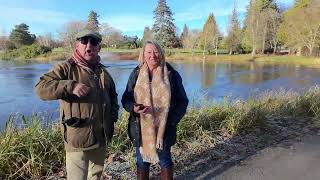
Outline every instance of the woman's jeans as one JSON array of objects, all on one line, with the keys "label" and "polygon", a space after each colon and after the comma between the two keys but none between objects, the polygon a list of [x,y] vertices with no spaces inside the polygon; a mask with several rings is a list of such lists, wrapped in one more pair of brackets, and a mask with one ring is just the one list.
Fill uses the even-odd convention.
[{"label": "woman's jeans", "polygon": [[[158,155],[159,159],[159,163],[161,168],[169,168],[173,167],[173,164],[171,154],[171,149],[169,146],[169,148],[161,150],[157,150]],[[143,162],[143,161],[139,148],[141,147],[136,147],[136,164],[139,169],[145,170],[149,170],[150,166],[150,163],[146,162]]]}]

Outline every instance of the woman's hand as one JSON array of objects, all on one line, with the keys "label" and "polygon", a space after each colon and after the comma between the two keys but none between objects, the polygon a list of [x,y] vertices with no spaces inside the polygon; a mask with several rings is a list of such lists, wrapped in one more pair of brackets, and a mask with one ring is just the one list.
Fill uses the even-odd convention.
[{"label": "woman's hand", "polygon": [[133,109],[134,112],[138,114],[146,114],[151,112],[151,107],[149,106],[145,106],[142,104],[136,104],[135,102]]},{"label": "woman's hand", "polygon": [[161,138],[157,138],[156,144],[156,148],[160,150],[164,149],[163,148],[163,139]]}]

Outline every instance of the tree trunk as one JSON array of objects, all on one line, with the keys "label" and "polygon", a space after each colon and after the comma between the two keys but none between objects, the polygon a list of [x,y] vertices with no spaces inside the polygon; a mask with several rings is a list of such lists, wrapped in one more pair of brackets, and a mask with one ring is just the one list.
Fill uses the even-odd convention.
[{"label": "tree trunk", "polygon": [[274,43],[273,47],[274,45],[273,50],[273,54],[275,54],[277,50],[277,43],[278,42],[274,41]]},{"label": "tree trunk", "polygon": [[312,56],[313,52],[313,47],[309,48],[309,56]]},{"label": "tree trunk", "polygon": [[216,57],[218,54],[218,43],[216,43]]},{"label": "tree trunk", "polygon": [[267,25],[265,25],[263,33],[262,47],[262,54],[264,54],[265,48],[266,35],[267,29]]},{"label": "tree trunk", "polygon": [[299,47],[298,48],[296,55],[297,56],[301,56],[302,52],[302,47],[301,46]]},{"label": "tree trunk", "polygon": [[205,58],[206,44],[206,34],[204,40],[203,54],[203,58]]}]

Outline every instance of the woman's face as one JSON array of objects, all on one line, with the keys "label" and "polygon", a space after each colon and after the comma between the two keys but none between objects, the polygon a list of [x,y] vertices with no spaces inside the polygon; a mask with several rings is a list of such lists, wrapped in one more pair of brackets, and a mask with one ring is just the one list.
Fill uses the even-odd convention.
[{"label": "woman's face", "polygon": [[160,53],[157,49],[155,45],[151,44],[147,44],[145,47],[144,54],[144,59],[148,66],[151,70],[156,67],[159,66],[160,62]]}]

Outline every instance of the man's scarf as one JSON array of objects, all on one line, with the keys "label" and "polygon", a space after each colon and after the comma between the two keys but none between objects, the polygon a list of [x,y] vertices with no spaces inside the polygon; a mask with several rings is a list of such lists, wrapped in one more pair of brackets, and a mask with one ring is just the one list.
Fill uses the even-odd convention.
[{"label": "man's scarf", "polygon": [[84,59],[84,57],[80,54],[78,50],[75,50],[72,56],[72,57],[76,64],[80,65],[78,66],[83,66],[88,68],[95,69],[95,67],[99,64],[100,60],[100,56],[97,56],[97,58],[93,60],[88,61]]},{"label": "man's scarf", "polygon": [[152,113],[143,115],[142,113],[140,116],[141,129],[142,139],[142,147],[141,145],[140,150],[143,160],[143,161],[153,163],[159,162],[159,158],[157,154],[156,145],[156,141],[158,137],[163,140],[167,119],[170,103],[171,96],[170,83],[168,77],[168,72],[166,64],[164,67],[158,66],[155,71],[152,78],[152,82],[150,82],[149,77],[149,71],[148,67],[145,62],[140,69],[135,88],[134,89],[134,94],[136,103],[142,104],[146,106],[150,106],[152,110]]}]

